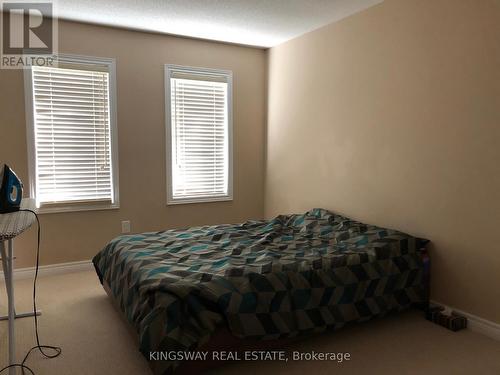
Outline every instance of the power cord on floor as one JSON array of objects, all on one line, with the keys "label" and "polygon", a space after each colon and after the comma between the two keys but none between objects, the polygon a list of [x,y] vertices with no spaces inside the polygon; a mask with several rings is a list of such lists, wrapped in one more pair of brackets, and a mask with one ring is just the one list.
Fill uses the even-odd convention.
[{"label": "power cord on floor", "polygon": [[[40,248],[40,243],[41,231],[40,222],[37,214],[35,211],[27,209],[21,209],[20,211],[30,212],[34,214],[37,222],[37,241],[36,264],[33,285],[33,292],[32,296],[33,306],[34,322],[36,341],[36,345],[27,352],[22,362],[17,364],[12,364],[0,369],[0,373],[1,373],[10,368],[21,368],[23,375],[24,375],[26,369],[31,375],[35,375],[34,371],[26,365],[26,363],[30,355],[34,350],[38,350],[45,357],[50,359],[57,357],[62,353],[62,349],[60,347],[48,345],[41,345],[40,342],[38,328],[38,323],[36,299],[36,289],[39,266]],[[43,350],[50,350],[54,352],[51,355]]]}]

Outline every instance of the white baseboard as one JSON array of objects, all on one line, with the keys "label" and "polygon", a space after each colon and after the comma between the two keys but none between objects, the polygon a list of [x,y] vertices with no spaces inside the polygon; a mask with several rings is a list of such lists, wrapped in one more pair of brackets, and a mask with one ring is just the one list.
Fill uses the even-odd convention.
[{"label": "white baseboard", "polygon": [[500,324],[493,322],[469,313],[463,311],[446,305],[435,301],[431,301],[431,303],[442,306],[455,312],[460,315],[465,316],[468,320],[468,327],[471,331],[479,333],[494,339],[500,341]]},{"label": "white baseboard", "polygon": [[[75,262],[61,263],[49,265],[40,266],[38,274],[39,277],[62,274],[72,273],[75,272],[93,270],[94,268],[92,263],[89,259],[85,261],[79,261]],[[27,268],[14,269],[14,280],[26,279],[33,278],[35,270],[35,267],[31,267]],[[4,278],[4,273],[0,271],[0,282],[3,282]]]}]

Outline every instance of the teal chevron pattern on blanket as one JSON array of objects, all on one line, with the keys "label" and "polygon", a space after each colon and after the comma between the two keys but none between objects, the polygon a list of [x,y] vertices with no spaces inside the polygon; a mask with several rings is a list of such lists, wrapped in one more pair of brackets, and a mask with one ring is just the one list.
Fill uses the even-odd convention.
[{"label": "teal chevron pattern on blanket", "polygon": [[[225,325],[236,336],[243,338],[272,339],[289,337],[340,328],[348,322],[362,321],[394,311],[404,309],[415,303],[423,302],[424,294],[423,265],[419,252],[425,241],[397,231],[364,224],[322,209],[314,209],[304,214],[282,215],[268,221],[249,221],[241,224],[209,226],[123,236],[114,239],[92,259],[99,277],[107,282],[115,299],[128,320],[138,333],[141,352],[148,358],[150,351],[180,351],[195,350],[208,341],[218,326]],[[179,363],[162,361],[150,363],[156,374],[170,374]]]}]

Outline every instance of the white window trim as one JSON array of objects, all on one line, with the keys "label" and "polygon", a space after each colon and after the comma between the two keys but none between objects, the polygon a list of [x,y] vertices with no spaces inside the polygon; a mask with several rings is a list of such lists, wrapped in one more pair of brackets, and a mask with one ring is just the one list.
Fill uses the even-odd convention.
[{"label": "white window trim", "polygon": [[[214,202],[229,201],[233,201],[233,97],[233,80],[232,71],[228,70],[183,66],[171,64],[165,64],[165,112],[166,134],[166,147],[167,205]],[[220,76],[223,75],[227,77],[228,113],[228,192],[226,196],[213,197],[191,198],[173,198],[172,175],[172,162],[171,158],[172,154],[171,123],[171,90],[170,79],[173,72],[213,74]]]},{"label": "white window trim", "polygon": [[[61,53],[57,55],[58,61],[71,63],[92,64],[98,64],[107,66],[109,73],[109,100],[111,159],[111,173],[112,177],[114,202],[101,204],[97,202],[81,203],[62,203],[53,207],[47,206],[38,208],[37,213],[49,213],[71,212],[86,211],[120,209],[119,190],[118,141],[116,87],[116,62],[114,58],[96,57],[72,54],[65,54]],[[36,161],[33,92],[32,71],[30,67],[24,70],[24,82],[27,144],[28,156],[29,188],[30,197],[35,199],[36,191]]]}]

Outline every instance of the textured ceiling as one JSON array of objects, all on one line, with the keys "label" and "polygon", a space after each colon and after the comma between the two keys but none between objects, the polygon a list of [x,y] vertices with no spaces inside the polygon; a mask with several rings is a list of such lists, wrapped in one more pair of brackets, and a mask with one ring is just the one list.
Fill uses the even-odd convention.
[{"label": "textured ceiling", "polygon": [[178,35],[263,47],[271,47],[310,31],[382,2],[384,0],[141,0],[59,0],[56,5],[59,18],[84,22]]}]

